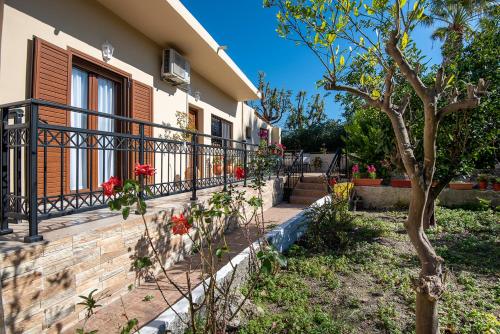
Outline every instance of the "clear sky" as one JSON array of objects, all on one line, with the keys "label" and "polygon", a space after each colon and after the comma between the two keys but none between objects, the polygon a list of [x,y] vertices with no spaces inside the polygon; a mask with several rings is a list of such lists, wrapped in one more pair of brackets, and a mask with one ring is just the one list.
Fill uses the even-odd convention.
[{"label": "clear sky", "polygon": [[[237,64],[252,81],[257,84],[258,71],[264,71],[267,75],[267,79],[276,87],[281,87],[295,91],[306,90],[309,94],[316,93],[325,94],[324,90],[315,88],[316,81],[322,78],[323,70],[321,65],[306,47],[297,46],[292,42],[279,37],[275,31],[276,27],[275,10],[262,8],[262,0],[180,0],[220,45],[228,45],[228,50],[226,51]],[[426,52],[431,63],[440,62],[439,49],[439,44],[432,42],[429,38],[431,29],[421,29],[414,34],[418,46]],[[341,107],[334,102],[334,95],[326,97],[326,112],[330,118],[339,119],[342,112]]]}]

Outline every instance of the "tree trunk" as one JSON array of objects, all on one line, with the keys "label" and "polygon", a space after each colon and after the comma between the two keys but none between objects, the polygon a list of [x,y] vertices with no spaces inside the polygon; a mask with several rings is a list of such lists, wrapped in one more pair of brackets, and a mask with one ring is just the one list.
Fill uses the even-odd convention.
[{"label": "tree trunk", "polygon": [[425,231],[426,230],[431,227],[435,227],[436,225],[435,212],[435,199],[432,193],[429,193],[428,200],[427,198],[424,215],[423,222]]},{"label": "tree trunk", "polygon": [[416,334],[439,334],[438,315],[438,300],[444,289],[443,280],[442,259],[435,252],[423,229],[424,218],[426,209],[426,202],[428,198],[428,190],[424,191],[420,186],[417,176],[412,181],[412,191],[408,218],[406,224],[406,228],[410,239],[417,252],[421,265],[421,271],[418,278],[414,283],[415,289],[417,294],[416,313]]}]

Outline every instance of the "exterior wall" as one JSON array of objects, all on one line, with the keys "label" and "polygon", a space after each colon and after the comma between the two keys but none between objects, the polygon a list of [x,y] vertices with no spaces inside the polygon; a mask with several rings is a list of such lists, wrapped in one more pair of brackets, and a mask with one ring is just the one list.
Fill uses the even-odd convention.
[{"label": "exterior wall", "polygon": [[[144,242],[144,228],[141,217],[131,216],[125,222],[120,215],[70,227],[57,238],[43,244],[21,244],[13,249],[0,251],[1,308],[0,313],[5,315],[0,320],[0,329],[5,324],[6,333],[61,333],[85,317],[83,307],[76,304],[81,301],[78,295],[86,295],[94,289],[98,289],[95,295],[101,305],[106,305],[128,292],[129,284],[140,284],[142,275],[133,269],[134,260],[152,253],[148,243]],[[147,217],[148,227],[153,237],[157,242],[156,247],[167,267],[182,259],[184,252],[190,249],[189,237],[173,236],[166,232],[165,224],[169,222],[170,215],[182,212],[190,203],[190,194],[183,194],[154,200],[150,202]],[[274,179],[267,182],[263,192],[264,205],[266,209],[280,202],[282,198],[283,179]],[[199,192],[199,201],[206,201],[215,188]],[[247,188],[247,197],[257,194],[254,189]]]},{"label": "exterior wall", "polygon": [[[373,209],[393,208],[399,206],[408,206],[410,198],[410,188],[376,187],[356,186],[355,188],[356,194],[362,198],[364,208]],[[490,190],[485,191],[475,190],[456,190],[447,188],[443,190],[438,199],[440,204],[447,207],[453,207],[478,204],[479,202],[478,198],[491,200],[494,207],[500,205],[500,193]]]},{"label": "exterior wall", "polygon": [[[33,36],[39,37],[64,49],[70,47],[98,59],[102,59],[101,44],[108,40],[115,48],[114,55],[109,64],[131,74],[133,79],[153,87],[154,95],[153,99],[154,123],[166,123],[176,127],[176,111],[188,112],[188,104],[200,110],[201,132],[210,134],[210,122],[212,114],[233,123],[233,140],[244,140],[245,124],[260,126],[262,122],[256,118],[247,105],[228,96],[194,71],[191,76],[191,94],[160,80],[161,56],[163,46],[158,45],[136,30],[104,7],[92,0],[68,0],[55,3],[49,0],[28,1],[24,0],[6,0],[1,39],[2,52],[0,56],[2,67],[0,74],[0,103],[12,102],[31,97],[30,86]],[[254,128],[252,142],[258,142],[258,131]],[[200,100],[196,101],[193,96],[196,91],[200,92]]]}]

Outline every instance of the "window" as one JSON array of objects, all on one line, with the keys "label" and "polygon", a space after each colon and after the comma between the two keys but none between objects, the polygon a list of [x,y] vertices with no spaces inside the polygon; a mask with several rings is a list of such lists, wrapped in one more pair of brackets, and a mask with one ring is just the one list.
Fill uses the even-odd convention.
[{"label": "window", "polygon": [[[232,123],[215,116],[212,115],[211,126],[211,132],[212,136],[220,137],[226,139],[232,139]],[[222,140],[218,139],[212,138],[212,144],[222,146]]]},{"label": "window", "polygon": [[[97,150],[90,151],[86,149],[87,133],[72,133],[75,148],[70,148],[70,190],[83,189],[88,189],[91,183],[96,187],[116,174],[116,158],[113,150],[105,149],[109,139],[104,140],[99,134],[97,138],[99,144]],[[85,63],[72,66],[71,87],[71,105],[85,109],[94,109],[99,112],[112,115],[117,114],[117,108],[118,94],[120,83],[96,71],[92,71]],[[115,132],[115,121],[111,119],[103,117],[97,117],[95,124],[90,121],[85,114],[74,112],[70,112],[70,125],[75,128],[96,130],[111,133]],[[89,169],[94,167],[97,172],[94,180],[90,180]],[[90,166],[89,161],[96,162],[95,166]],[[96,154],[91,161],[89,154]]]}]

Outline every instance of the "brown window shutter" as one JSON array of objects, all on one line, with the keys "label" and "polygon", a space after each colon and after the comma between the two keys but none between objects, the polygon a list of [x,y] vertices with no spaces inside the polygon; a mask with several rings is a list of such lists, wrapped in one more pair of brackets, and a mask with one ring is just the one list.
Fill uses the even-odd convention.
[{"label": "brown window shutter", "polygon": [[[149,122],[153,122],[153,88],[136,80],[132,80],[131,87],[131,102],[130,107],[131,113],[131,117],[136,120],[140,120]],[[147,153],[145,155],[145,163],[154,166],[154,142],[146,142],[145,148]],[[151,126],[145,126],[145,137],[153,137],[153,130]],[[132,127],[132,134],[139,135],[139,126],[135,123]],[[132,162],[132,171],[138,160],[138,155],[134,154],[131,160]],[[152,178],[148,182],[152,182]]]},{"label": "brown window shutter", "polygon": [[[41,39],[35,37],[34,44],[35,50],[34,54],[33,79],[33,97],[39,99],[50,101],[66,105],[70,104],[69,98],[70,94],[71,61],[70,54],[65,50]],[[48,148],[45,153],[43,148],[39,148],[38,153],[38,173],[39,195],[50,195],[59,194],[61,189],[61,185],[69,182],[69,172],[68,168],[69,162],[69,150],[62,150],[58,148]],[[68,111],[46,107],[39,107],[39,116],[41,120],[50,124],[67,126],[68,122]],[[61,173],[61,162],[63,158],[65,160],[63,166],[65,172]],[[51,141],[52,137],[50,137],[55,134],[47,134],[47,141]],[[62,135],[58,134],[58,142],[62,141]],[[46,173],[46,179],[44,179],[44,170]],[[43,189],[46,182],[46,190]]]}]

